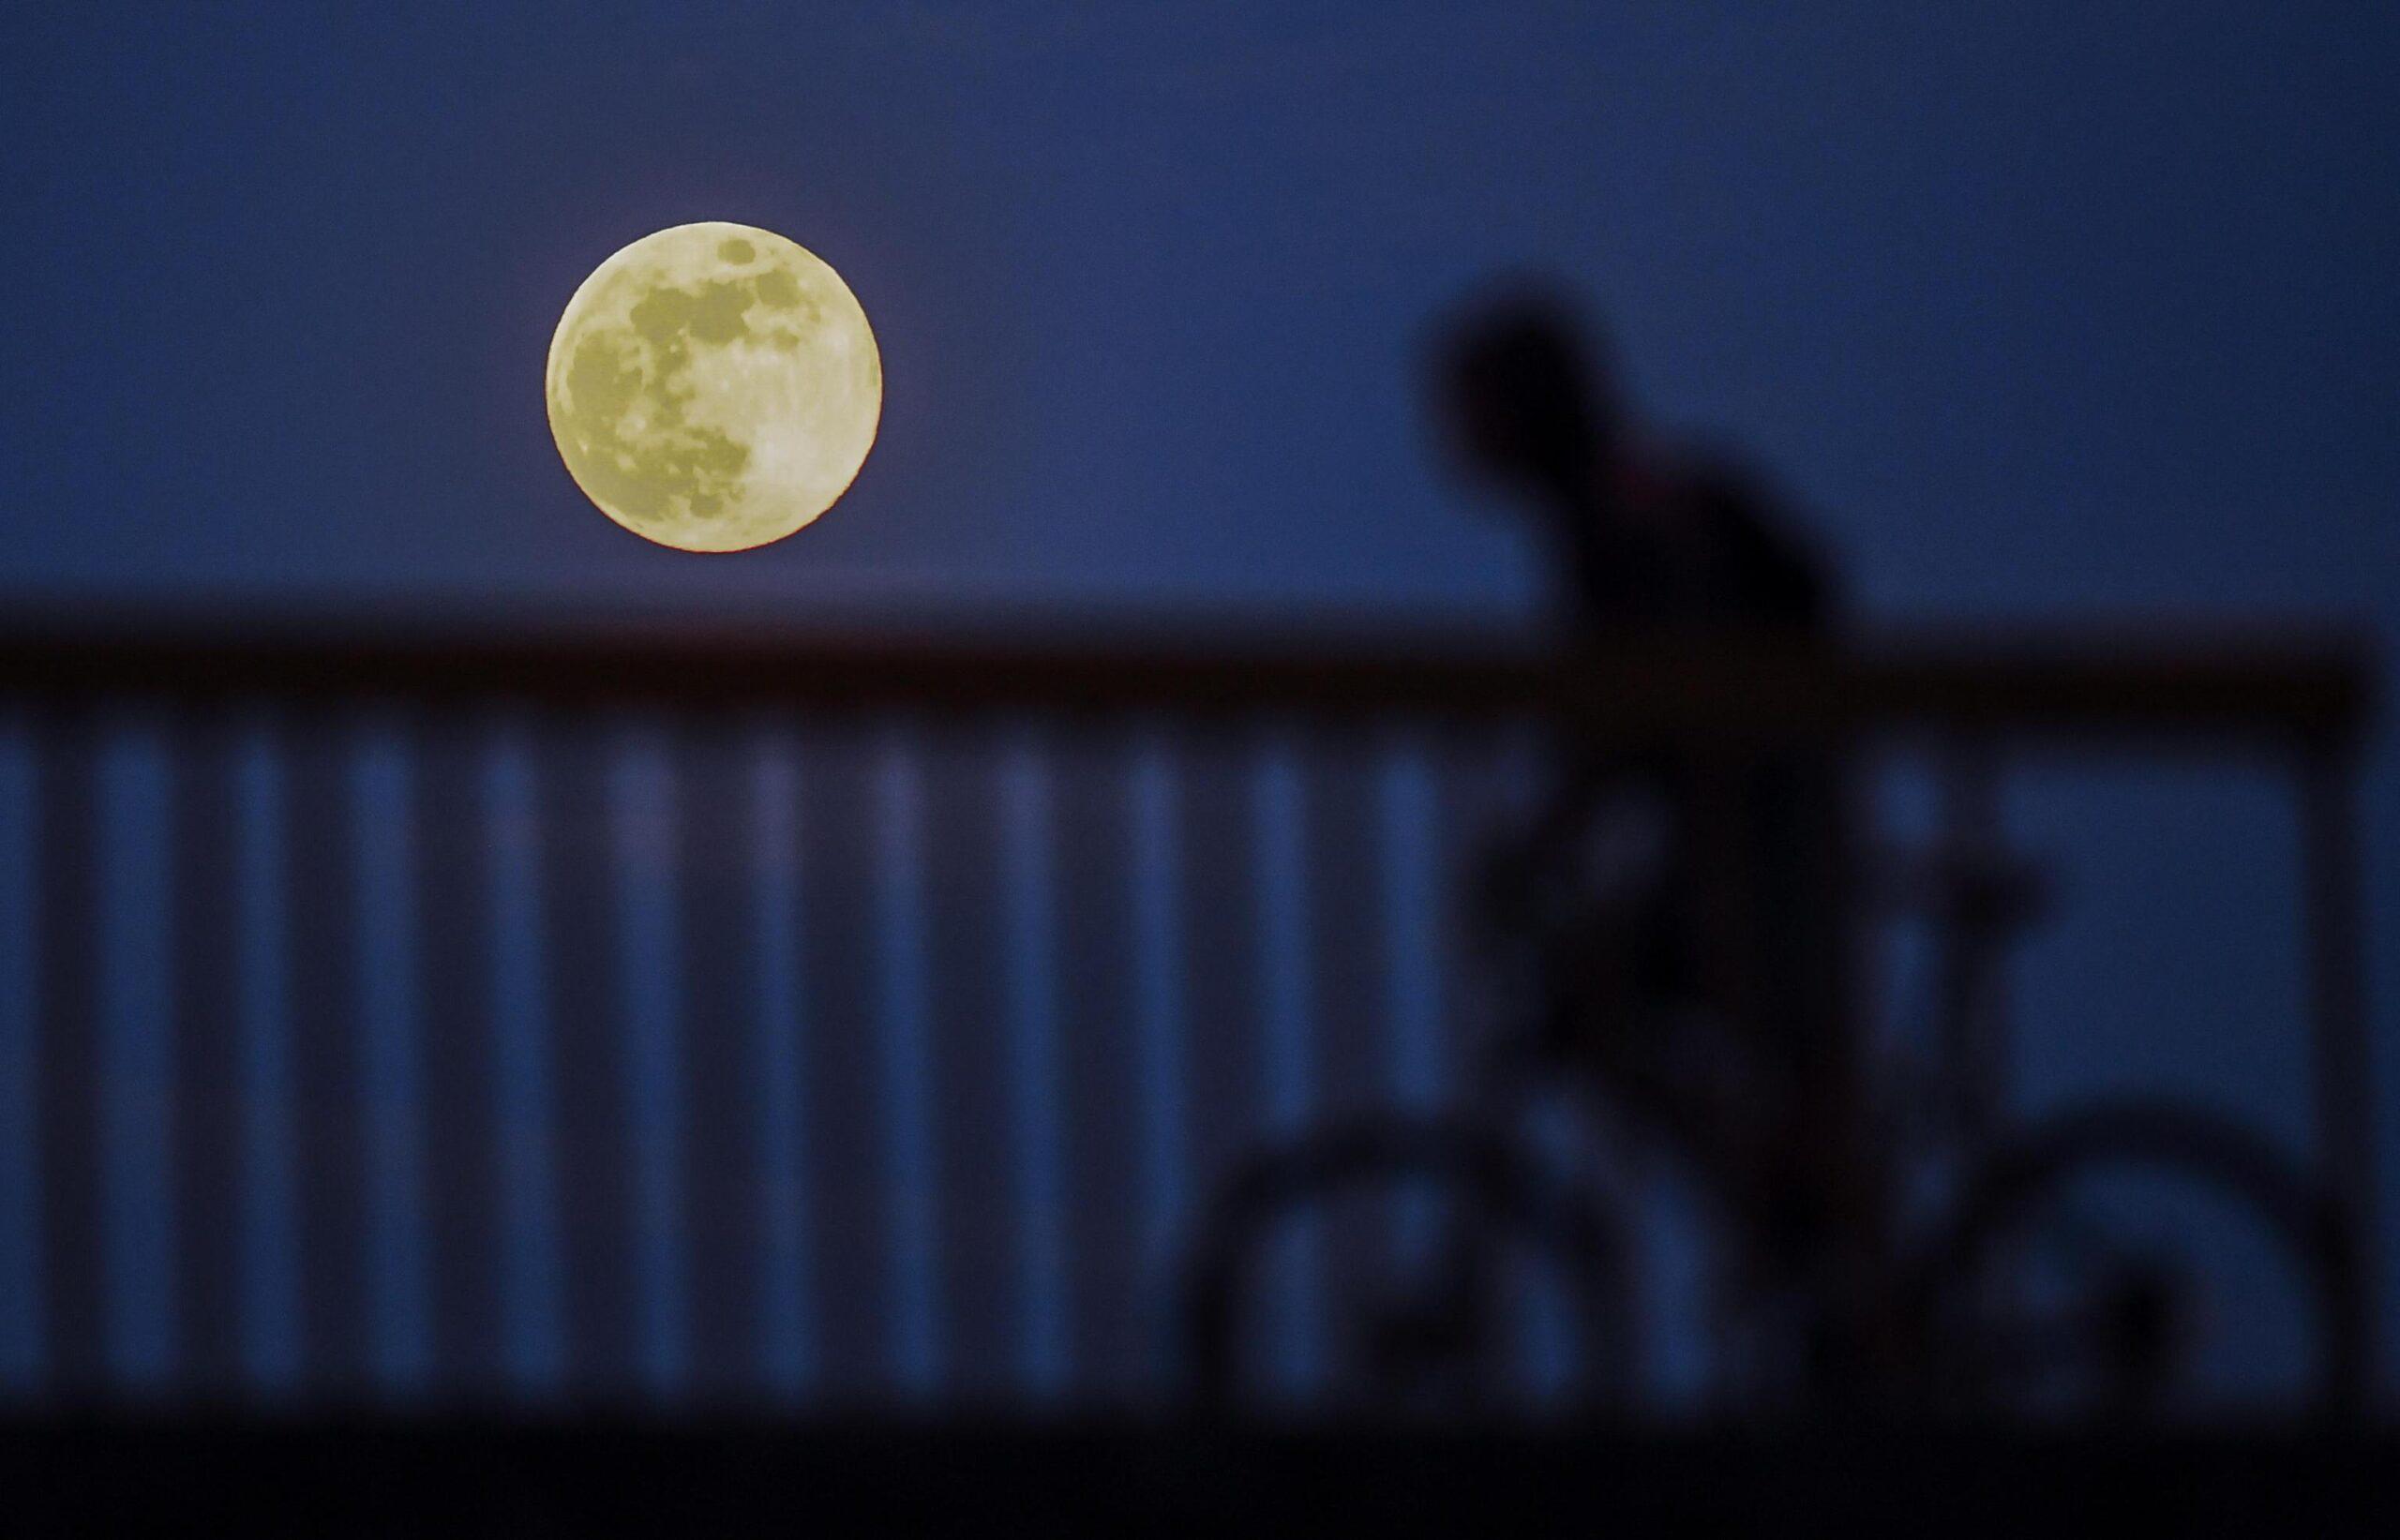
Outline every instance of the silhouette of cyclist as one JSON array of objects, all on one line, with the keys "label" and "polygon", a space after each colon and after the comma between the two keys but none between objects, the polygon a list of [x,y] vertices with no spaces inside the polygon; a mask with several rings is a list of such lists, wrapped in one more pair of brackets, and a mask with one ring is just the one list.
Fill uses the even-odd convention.
[{"label": "silhouette of cyclist", "polygon": [[[1568,741],[1548,803],[1495,857],[1489,897],[1504,934],[1538,945],[1548,1049],[1599,1074],[1618,1109],[1645,1121],[1702,1171],[1739,1229],[1761,1287],[1809,1287],[1805,1269],[1824,1264],[1822,1242],[1848,1203],[1857,1127],[1849,1017],[1842,1001],[1846,821],[1836,756],[1824,748],[1672,747],[1634,753]],[[1511,495],[1547,544],[1573,646],[1642,646],[1669,659],[1739,647],[1810,649],[1829,638],[1838,609],[1830,577],[1756,485],[1720,464],[1658,449],[1638,436],[1602,359],[1564,305],[1530,292],[1483,307],[1448,332],[1434,359],[1438,407],[1468,468]]]}]

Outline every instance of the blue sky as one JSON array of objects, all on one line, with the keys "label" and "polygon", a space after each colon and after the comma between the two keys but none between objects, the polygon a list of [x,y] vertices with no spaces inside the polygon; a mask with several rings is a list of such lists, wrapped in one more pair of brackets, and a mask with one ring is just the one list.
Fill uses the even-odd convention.
[{"label": "blue sky", "polygon": [[[404,20],[269,6],[133,19],[81,5],[21,12],[7,98],[6,344],[21,366],[0,396],[8,588],[603,596],[707,606],[841,591],[1506,606],[1528,587],[1504,524],[1474,516],[1426,455],[1411,371],[1425,319],[1495,272],[1557,272],[1606,307],[1642,394],[1666,421],[1739,443],[1815,514],[1874,609],[2383,606],[2400,545],[2386,501],[2400,462],[2392,373],[2400,113],[2381,87],[2393,37],[2269,6],[1978,7],[1297,6],[1262,23],[1208,7],[412,7]],[[892,374],[885,437],[853,498],[807,540],[722,564],[647,549],[590,516],[561,474],[540,414],[540,361],[563,297],[608,251],[665,223],[722,216],[782,229],[835,262],[875,315]]]}]

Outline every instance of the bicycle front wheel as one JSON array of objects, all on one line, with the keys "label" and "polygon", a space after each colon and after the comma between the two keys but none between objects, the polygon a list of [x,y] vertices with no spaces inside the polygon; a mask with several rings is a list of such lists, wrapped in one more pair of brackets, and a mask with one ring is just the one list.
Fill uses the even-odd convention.
[{"label": "bicycle front wheel", "polygon": [[2354,1238],[2333,1196],[2239,1126],[2170,1105],[2127,1101],[2098,1106],[2048,1120],[2007,1144],[1969,1180],[1943,1232],[1925,1254],[1910,1293],[1926,1391],[1939,1406],[1973,1413],[2066,1420],[2147,1419],[2257,1409],[2278,1396],[2271,1359],[2281,1359],[2283,1397],[2321,1411],[2356,1406],[2363,1383],[2364,1308]]}]

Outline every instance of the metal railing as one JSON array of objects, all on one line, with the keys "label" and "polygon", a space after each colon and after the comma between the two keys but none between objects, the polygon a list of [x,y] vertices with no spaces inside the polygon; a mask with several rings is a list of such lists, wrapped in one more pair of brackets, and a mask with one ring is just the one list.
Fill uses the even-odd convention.
[{"label": "metal railing", "polygon": [[22,617],[0,624],[0,1382],[13,1397],[542,1397],[1011,1402],[1156,1394],[1175,1238],[1208,1184],[1244,1145],[1343,1102],[1438,1097],[1458,1032],[1450,895],[1506,794],[1505,760],[1552,725],[1629,740],[1722,737],[2264,754],[2289,767],[2302,805],[2318,1168],[2362,1233],[2373,1211],[2355,785],[2371,677],[2351,638],[2067,632],[2001,638],[1883,635],[1824,650],[1631,649],[1564,659],[1495,635],[709,632]]}]

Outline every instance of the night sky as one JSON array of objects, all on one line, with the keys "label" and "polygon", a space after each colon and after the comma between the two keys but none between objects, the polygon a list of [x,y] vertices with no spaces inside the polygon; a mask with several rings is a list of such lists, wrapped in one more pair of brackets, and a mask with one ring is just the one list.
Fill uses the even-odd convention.
[{"label": "night sky", "polygon": [[[1522,616],[1538,586],[1506,521],[1454,486],[1430,450],[1415,372],[1430,321],[1495,275],[1556,274],[1605,312],[1637,395],[1669,429],[1732,449],[1771,476],[1840,560],[1868,619],[2298,614],[2400,624],[2400,13],[2368,6],[2021,3],[2002,7],[1372,4],[1334,6],[151,7],[17,5],[0,32],[0,592],[23,597],[646,607],[752,615],[1166,606]],[[697,558],[647,546],[593,513],[562,471],[542,414],[542,359],[562,305],[601,258],[652,229],[708,217],[776,229],[838,267],[877,325],[889,381],[881,438],[851,496],[799,538],[739,558]],[[2255,765],[2224,775],[2042,774],[2020,792],[2018,830],[2066,866],[2070,915],[2027,958],[2028,1095],[2159,1078],[2301,1130],[2289,822]],[[2400,777],[2380,747],[2369,795],[2387,1192],[2399,1196]]]}]

